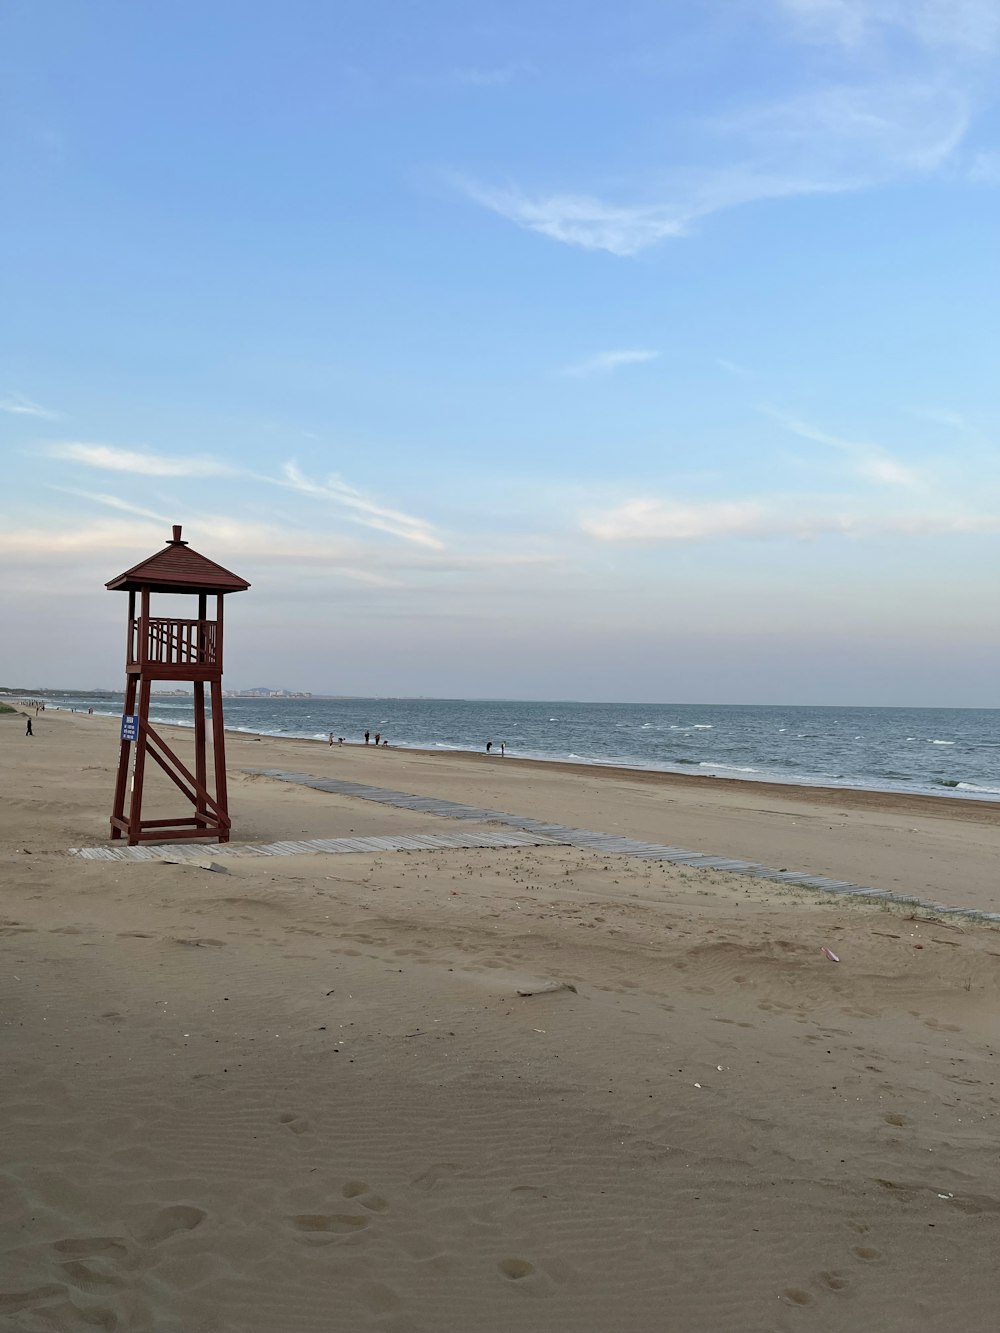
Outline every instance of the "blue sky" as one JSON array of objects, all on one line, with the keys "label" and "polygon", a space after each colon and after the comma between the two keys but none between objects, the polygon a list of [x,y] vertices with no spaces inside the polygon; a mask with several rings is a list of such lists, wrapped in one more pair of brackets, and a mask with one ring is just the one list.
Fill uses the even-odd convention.
[{"label": "blue sky", "polygon": [[997,389],[1000,7],[996,0],[725,0],[655,3],[228,3],[7,0],[0,8],[0,406],[2,613],[0,682],[87,686],[118,683],[124,603],[101,585],[158,546],[179,521],[194,546],[253,581],[231,606],[227,680],[338,692],[681,701],[993,705],[1000,637],[994,609],[1000,527]]}]

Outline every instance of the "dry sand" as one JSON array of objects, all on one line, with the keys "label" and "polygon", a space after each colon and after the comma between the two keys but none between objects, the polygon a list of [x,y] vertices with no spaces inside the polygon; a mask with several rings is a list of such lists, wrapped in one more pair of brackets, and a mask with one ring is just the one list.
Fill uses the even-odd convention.
[{"label": "dry sand", "polygon": [[[0,716],[0,1013],[3,1067],[0,1167],[0,1330],[161,1333],[418,1333],[607,1333],[817,1333],[845,1329],[890,1333],[994,1333],[1000,1294],[1000,1163],[997,1152],[1000,931],[828,898],[739,877],[559,849],[233,859],[226,874],[184,865],[79,862],[66,849],[105,841],[117,742],[110,720],[46,712],[28,741],[21,717]],[[476,803],[998,910],[998,807],[656,778],[646,775],[231,737],[232,805],[239,841],[449,829],[448,821],[240,775],[248,766],[292,768]],[[566,983],[558,990],[521,996],[540,982]]]}]

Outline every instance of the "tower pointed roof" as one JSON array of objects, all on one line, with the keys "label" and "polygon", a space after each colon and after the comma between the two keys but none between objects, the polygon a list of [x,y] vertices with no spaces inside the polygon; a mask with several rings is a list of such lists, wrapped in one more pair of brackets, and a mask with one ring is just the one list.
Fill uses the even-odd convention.
[{"label": "tower pointed roof", "polygon": [[169,593],[216,593],[223,594],[247,590],[251,585],[239,576],[190,548],[187,542],[181,539],[181,525],[174,525],[172,538],[166,542],[166,548],[155,553],[107,583],[108,590],[136,591],[145,586],[151,591]]}]

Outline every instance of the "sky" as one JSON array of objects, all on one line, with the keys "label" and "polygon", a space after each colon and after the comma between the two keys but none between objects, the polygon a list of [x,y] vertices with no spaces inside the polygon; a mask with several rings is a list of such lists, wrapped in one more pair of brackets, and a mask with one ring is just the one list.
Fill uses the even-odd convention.
[{"label": "sky", "polygon": [[102,585],[160,547],[178,522],[192,546],[253,583],[228,601],[226,683],[335,693],[678,702],[997,706],[998,692],[1000,181],[1000,0],[425,0],[211,0],[136,5],[125,0],[0,0],[0,685],[117,688],[122,680],[126,599]]}]

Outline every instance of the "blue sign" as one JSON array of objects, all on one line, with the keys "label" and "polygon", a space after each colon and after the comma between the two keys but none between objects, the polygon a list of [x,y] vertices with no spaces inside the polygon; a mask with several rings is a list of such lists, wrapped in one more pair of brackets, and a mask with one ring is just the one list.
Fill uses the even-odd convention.
[{"label": "blue sign", "polygon": [[138,740],[139,728],[139,719],[137,715],[123,715],[121,726],[121,741],[132,742]]}]

